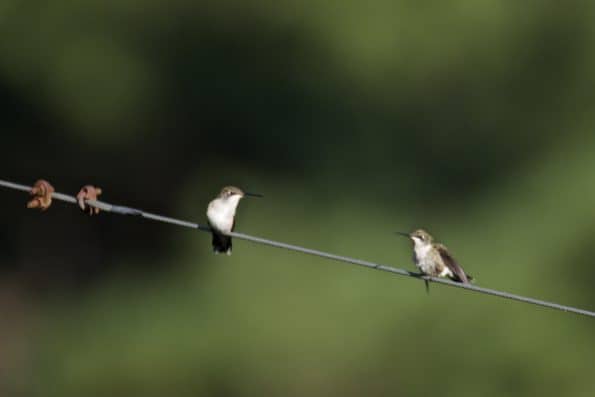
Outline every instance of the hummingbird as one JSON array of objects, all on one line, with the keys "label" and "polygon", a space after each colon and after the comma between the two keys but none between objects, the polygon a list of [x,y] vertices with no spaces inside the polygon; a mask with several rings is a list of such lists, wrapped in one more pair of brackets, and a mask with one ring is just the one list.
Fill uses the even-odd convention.
[{"label": "hummingbird", "polygon": [[[410,238],[413,243],[413,260],[416,266],[423,274],[434,277],[447,277],[454,281],[464,283],[468,283],[474,279],[466,273],[449,252],[446,246],[439,243],[435,243],[433,237],[426,231],[421,228],[411,233],[398,232],[396,233]],[[427,292],[429,292],[429,283],[426,278],[425,283]]]},{"label": "hummingbird", "polygon": [[254,193],[245,192],[238,188],[233,186],[226,186],[221,191],[216,198],[209,203],[207,210],[207,215],[208,223],[212,230],[212,244],[214,253],[225,253],[231,256],[232,248],[232,242],[231,237],[225,234],[234,231],[236,210],[240,200],[245,196],[258,197],[263,197],[262,195]]}]

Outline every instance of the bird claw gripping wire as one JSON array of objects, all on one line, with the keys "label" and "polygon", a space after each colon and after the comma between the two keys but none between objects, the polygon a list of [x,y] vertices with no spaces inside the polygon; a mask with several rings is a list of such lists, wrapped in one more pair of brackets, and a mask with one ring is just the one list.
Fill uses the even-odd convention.
[{"label": "bird claw gripping wire", "polygon": [[82,211],[91,215],[95,215],[99,214],[100,209],[98,208],[87,205],[86,200],[97,200],[97,197],[102,194],[101,188],[90,185],[87,185],[82,187],[76,197],[78,204]]},{"label": "bird claw gripping wire", "polygon": [[47,181],[43,180],[38,180],[30,190],[30,195],[34,196],[27,204],[27,208],[32,208],[30,209],[38,208],[42,211],[47,210],[50,206],[52,202],[52,195],[55,190],[51,184]]}]

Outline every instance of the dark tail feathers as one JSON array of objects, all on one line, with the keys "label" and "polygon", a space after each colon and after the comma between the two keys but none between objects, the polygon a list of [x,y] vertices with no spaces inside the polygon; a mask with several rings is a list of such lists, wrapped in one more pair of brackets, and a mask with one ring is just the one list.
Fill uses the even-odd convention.
[{"label": "dark tail feathers", "polygon": [[232,250],[232,241],[231,237],[218,233],[212,232],[212,241],[213,251],[216,253],[224,253],[231,256]]},{"label": "dark tail feathers", "polygon": [[[471,275],[467,274],[466,275],[467,279],[469,283],[472,283],[476,280]],[[455,275],[455,276],[451,278],[452,281],[459,282],[464,282],[459,277]]]}]

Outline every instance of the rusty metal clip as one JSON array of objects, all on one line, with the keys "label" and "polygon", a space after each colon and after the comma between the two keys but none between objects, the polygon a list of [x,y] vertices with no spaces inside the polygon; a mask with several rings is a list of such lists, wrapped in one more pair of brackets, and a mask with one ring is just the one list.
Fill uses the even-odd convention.
[{"label": "rusty metal clip", "polygon": [[55,190],[51,184],[48,181],[39,179],[41,180],[36,181],[33,187],[31,188],[30,195],[34,196],[27,204],[27,208],[32,208],[30,209],[38,208],[42,211],[46,210],[51,206],[52,200],[52,194]]},{"label": "rusty metal clip", "polygon": [[86,200],[97,200],[97,197],[102,194],[102,189],[98,187],[91,185],[87,185],[82,187],[76,197],[79,207],[86,213],[90,215],[96,215],[100,212],[99,208],[93,207],[86,204]]}]

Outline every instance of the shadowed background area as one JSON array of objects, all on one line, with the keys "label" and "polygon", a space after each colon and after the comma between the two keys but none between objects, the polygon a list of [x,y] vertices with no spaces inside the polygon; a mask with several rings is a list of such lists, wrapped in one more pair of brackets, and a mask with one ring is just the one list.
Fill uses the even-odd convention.
[{"label": "shadowed background area", "polygon": [[[266,196],[240,203],[237,231],[413,270],[410,243],[392,232],[425,227],[447,246],[479,285],[595,310],[595,268],[590,254],[595,232],[595,103],[592,93],[595,81],[595,4],[580,2],[427,1],[423,2],[286,1],[88,1],[83,3],[4,0],[0,6],[0,117],[2,129],[1,178],[31,185],[37,178],[48,178],[58,191],[74,194],[86,183],[101,186],[106,201],[204,223],[206,206],[224,185],[233,184]],[[594,320],[435,285],[426,296],[422,282],[235,240],[232,257],[212,255],[208,234],[108,213],[89,219],[74,207],[57,202],[45,214],[25,209],[26,194],[0,190],[0,396],[354,396],[358,395],[529,396],[593,396]]]}]

